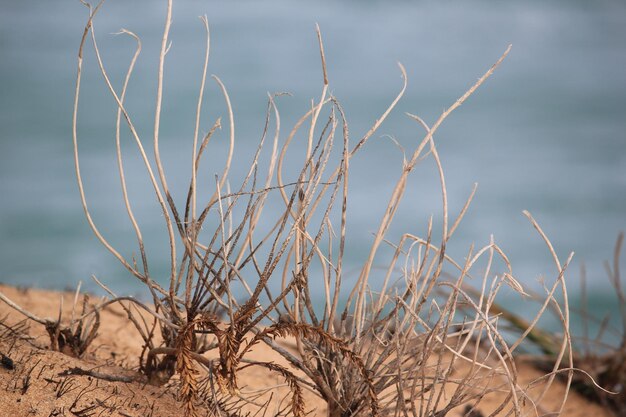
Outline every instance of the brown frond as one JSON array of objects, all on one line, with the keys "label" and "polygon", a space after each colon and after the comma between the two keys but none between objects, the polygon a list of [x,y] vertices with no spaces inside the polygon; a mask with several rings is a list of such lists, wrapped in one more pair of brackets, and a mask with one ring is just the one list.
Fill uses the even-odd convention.
[{"label": "brown frond", "polygon": [[197,415],[195,404],[197,399],[198,387],[198,380],[197,382],[198,371],[195,369],[192,356],[194,340],[195,336],[194,333],[196,322],[192,321],[180,329],[176,343],[176,370],[180,377],[180,386],[178,395],[179,401],[183,402],[186,417],[196,417]]},{"label": "brown frond", "polygon": [[296,376],[286,368],[280,365],[270,362],[258,362],[254,361],[239,368],[238,371],[251,366],[260,366],[281,374],[286,381],[292,393],[290,407],[294,417],[305,417],[305,404],[302,393],[302,389],[299,384]]},{"label": "brown frond", "polygon": [[237,353],[242,340],[237,339],[236,334],[230,329],[222,332],[218,336],[218,341],[220,360],[220,364],[217,375],[218,385],[223,393],[228,393],[231,395],[237,395],[238,389],[236,371],[239,361]]},{"label": "brown frond", "polygon": [[331,350],[340,354],[355,366],[359,373],[366,388],[369,400],[371,416],[379,416],[379,410],[378,397],[369,371],[365,367],[363,359],[349,347],[345,341],[333,336],[320,327],[313,326],[303,323],[299,323],[279,322],[258,333],[250,342],[250,346],[266,337],[276,338],[277,337],[285,337],[289,335],[301,340],[317,340],[330,348]]}]

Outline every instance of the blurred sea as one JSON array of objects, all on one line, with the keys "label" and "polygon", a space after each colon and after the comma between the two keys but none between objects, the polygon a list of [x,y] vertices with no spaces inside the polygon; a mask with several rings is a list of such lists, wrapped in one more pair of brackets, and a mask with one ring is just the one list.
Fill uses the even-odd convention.
[{"label": "blurred sea", "polygon": [[[574,298],[578,297],[581,262],[587,267],[587,286],[594,309],[617,311],[602,262],[611,258],[618,231],[626,229],[626,4],[618,1],[439,2],[437,1],[297,1],[176,1],[167,65],[161,150],[176,198],[181,201],[187,179],[196,100],[202,65],[204,33],[198,16],[206,13],[212,30],[209,72],[220,76],[230,93],[237,123],[235,177],[242,174],[261,135],[268,92],[288,91],[292,96],[279,98],[284,135],[321,91],[321,72],[314,23],[322,28],[331,89],[345,107],[353,143],[365,133],[402,87],[397,61],[406,67],[410,86],[396,110],[352,163],[351,200],[347,265],[356,274],[401,168],[402,152],[388,137],[394,137],[409,154],[424,134],[403,112],[418,114],[430,124],[496,61],[510,43],[514,46],[508,58],[483,87],[446,121],[435,137],[446,174],[451,216],[459,211],[475,182],[479,184],[477,195],[448,250],[461,260],[473,242],[478,247],[488,244],[491,233],[513,263],[513,272],[524,284],[541,291],[540,277],[553,282],[557,271],[543,242],[521,212],[529,209],[547,233],[563,262],[572,250],[576,259],[566,278]],[[89,278],[93,273],[119,292],[136,292],[139,288],[92,234],[83,215],[74,175],[71,139],[71,121],[77,50],[88,11],[77,1],[2,2],[0,14],[0,282],[54,288],[74,287],[80,279],[88,289],[96,289]],[[79,124],[80,148],[88,198],[98,227],[126,256],[137,250],[121,200],[114,156],[114,104],[105,91],[91,47],[86,55]],[[102,55],[117,87],[135,48],[129,37],[111,35],[125,27],[143,39],[143,50],[129,93],[128,106],[145,141],[150,145],[157,58],[166,1],[106,1],[95,24]],[[428,159],[418,166],[388,238],[395,242],[404,231],[424,236],[430,215],[436,227],[441,224],[441,203],[436,166]],[[130,192],[152,255],[152,275],[167,274],[167,249],[160,211],[147,183],[138,182]],[[210,82],[201,129],[206,132],[218,116],[227,117],[218,88]],[[224,153],[225,131],[204,168],[208,178],[221,171],[220,158]],[[132,143],[126,138],[128,176],[146,179]]]}]

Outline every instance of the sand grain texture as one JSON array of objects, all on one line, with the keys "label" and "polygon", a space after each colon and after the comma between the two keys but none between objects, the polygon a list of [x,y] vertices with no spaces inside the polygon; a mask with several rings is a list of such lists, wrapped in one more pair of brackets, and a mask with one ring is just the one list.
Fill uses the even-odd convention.
[{"label": "sand grain texture", "polygon": [[[0,328],[0,352],[12,361],[13,369],[9,369],[9,360],[0,369],[0,416],[88,416],[155,417],[182,416],[182,408],[176,400],[176,377],[165,386],[157,387],[145,383],[136,372],[142,341],[120,306],[113,306],[101,312],[101,325],[96,339],[82,359],[45,349],[49,344],[49,338],[42,326],[36,323],[28,323],[29,339],[13,337],[7,327]],[[18,304],[40,317],[57,317],[61,298],[65,307],[63,315],[66,321],[70,317],[74,294],[33,289],[21,289],[0,285],[0,290]],[[264,397],[282,398],[290,392],[282,377],[259,367],[250,367],[237,375],[241,391],[247,393],[267,391]],[[562,416],[581,417],[585,416],[612,417],[612,413],[574,393],[570,393]],[[564,385],[557,381],[536,413],[542,415],[558,406],[564,392]],[[247,359],[270,361],[287,366],[286,362],[268,347],[260,343]],[[325,415],[325,402],[305,388],[303,397],[312,416]],[[15,327],[25,318],[0,301],[0,318],[5,325]],[[527,363],[519,362],[520,386],[541,376],[541,372]],[[74,367],[134,381],[108,381],[90,376],[68,374]],[[480,411],[488,415],[502,400],[497,393],[490,394],[481,401]],[[463,417],[462,408],[449,412],[448,417]],[[465,371],[462,364],[454,372],[461,377]],[[285,345],[292,345],[292,341],[286,340]],[[533,390],[528,393],[532,399]]]}]

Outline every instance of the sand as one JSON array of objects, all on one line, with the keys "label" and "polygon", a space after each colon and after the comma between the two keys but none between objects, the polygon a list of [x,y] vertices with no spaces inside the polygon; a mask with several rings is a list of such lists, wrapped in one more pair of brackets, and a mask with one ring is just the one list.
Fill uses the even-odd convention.
[{"label": "sand", "polygon": [[[176,377],[164,386],[154,386],[146,383],[136,371],[142,344],[141,339],[121,308],[113,306],[102,311],[100,328],[96,338],[81,359],[47,349],[50,339],[42,325],[24,320],[23,316],[0,301],[0,354],[4,354],[0,368],[0,416],[111,416],[138,417],[183,416],[181,404],[176,401]],[[69,319],[75,294],[34,289],[21,289],[0,285],[0,291],[24,308],[42,318],[58,316],[61,298],[64,306],[63,317]],[[290,392],[281,377],[259,367],[250,367],[238,375],[238,383],[243,393],[257,392],[281,398]],[[570,392],[562,416],[584,416],[611,417],[615,415],[574,392]],[[565,392],[564,384],[557,380],[542,403],[533,412],[532,401],[528,400],[527,409],[534,415],[544,415],[557,408]],[[283,359],[266,345],[257,345],[249,358],[287,365]],[[304,399],[312,416],[325,415],[325,402],[305,388]],[[522,385],[539,377],[543,374],[527,362],[521,360],[517,363]],[[485,416],[497,406],[502,397],[492,393],[481,402],[480,410]],[[464,415],[462,408],[448,412],[450,417],[460,417]],[[528,391],[529,399],[536,399],[538,389]],[[78,370],[89,370],[93,375],[77,375]],[[115,377],[118,381],[103,380],[100,376]],[[9,328],[20,329],[22,334],[15,335]],[[284,345],[288,348],[294,341],[285,340]]]}]

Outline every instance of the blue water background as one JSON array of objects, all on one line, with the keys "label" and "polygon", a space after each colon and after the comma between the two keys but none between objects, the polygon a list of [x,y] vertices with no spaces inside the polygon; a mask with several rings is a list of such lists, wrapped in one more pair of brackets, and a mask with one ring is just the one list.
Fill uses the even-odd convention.
[{"label": "blue water background", "polygon": [[[322,28],[331,89],[345,107],[353,143],[364,134],[401,88],[399,61],[408,69],[409,89],[393,114],[352,163],[347,269],[357,274],[402,164],[402,151],[383,135],[392,136],[410,153],[424,134],[404,113],[416,113],[430,124],[497,60],[510,43],[514,45],[510,55],[489,81],[442,125],[435,138],[446,173],[451,214],[459,211],[475,182],[480,185],[475,200],[450,245],[449,253],[462,260],[472,242],[478,247],[488,243],[491,234],[511,259],[516,277],[530,287],[541,291],[541,277],[552,283],[557,271],[543,242],[521,212],[527,208],[546,230],[562,262],[574,250],[576,260],[566,278],[574,299],[580,295],[579,266],[584,261],[595,308],[615,313],[616,304],[602,262],[610,258],[618,231],[626,229],[626,6],[619,1],[489,2],[380,1],[308,2],[280,1],[180,1],[175,3],[171,50],[168,54],[161,150],[175,197],[181,202],[188,177],[195,108],[203,54],[203,29],[198,16],[207,13],[212,37],[209,73],[218,74],[230,92],[237,124],[235,176],[241,176],[260,137],[268,92],[288,91],[293,96],[279,98],[284,135],[321,91],[321,72],[314,23]],[[119,292],[137,293],[140,287],[93,236],[84,219],[74,176],[71,140],[71,117],[77,50],[87,13],[78,1],[52,1],[2,2],[0,14],[0,282],[54,288],[74,287],[80,279],[88,289],[97,289],[89,278],[93,273]],[[108,239],[127,257],[136,251],[135,241],[121,201],[114,156],[114,103],[104,88],[91,47],[86,54],[79,127],[81,155],[87,193],[94,219]],[[127,104],[150,150],[157,58],[165,7],[165,1],[112,1],[105,3],[95,26],[107,67],[118,87],[135,46],[128,37],[111,35],[125,27],[143,39],[143,49]],[[395,242],[404,231],[424,236],[431,214],[436,228],[441,226],[441,200],[435,164],[428,159],[418,166],[388,238]],[[127,137],[124,145],[134,204],[150,249],[153,276],[166,276],[168,264],[163,221],[133,145]],[[218,88],[210,82],[201,128],[205,133],[218,116],[227,117]],[[226,130],[203,171],[208,179],[221,170]]]}]

